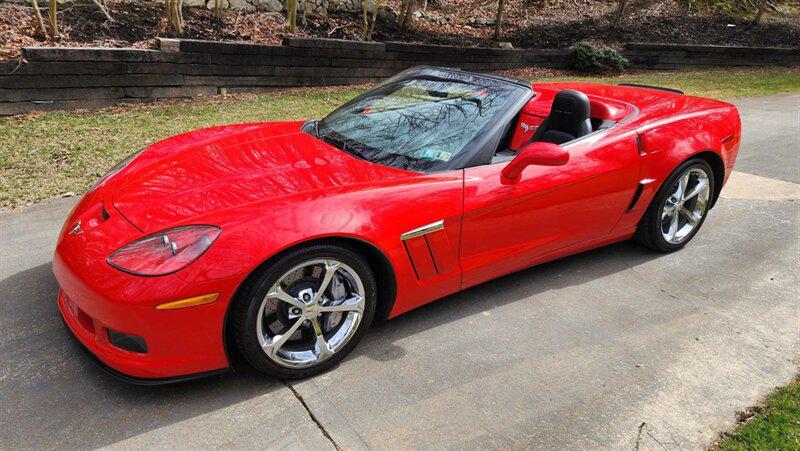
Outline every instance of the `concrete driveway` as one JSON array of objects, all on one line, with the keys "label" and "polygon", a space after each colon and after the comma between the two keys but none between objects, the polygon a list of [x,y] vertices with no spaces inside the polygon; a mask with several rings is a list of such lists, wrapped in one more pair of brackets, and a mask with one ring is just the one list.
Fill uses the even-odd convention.
[{"label": "concrete driveway", "polygon": [[798,371],[800,346],[800,94],[738,100],[746,134],[734,178],[698,236],[685,250],[669,255],[656,254],[626,242],[527,270],[444,299],[374,328],[351,356],[336,369],[318,377],[288,385],[246,370],[232,375],[166,387],[144,388],[120,383],[95,368],[69,339],[55,307],[56,284],[50,270],[54,239],[74,199],[59,200],[0,215],[0,448],[78,447],[163,448],[460,448],[465,447],[558,448],[702,448],[722,430],[732,426],[737,411],[754,403],[778,385],[787,384]]}]

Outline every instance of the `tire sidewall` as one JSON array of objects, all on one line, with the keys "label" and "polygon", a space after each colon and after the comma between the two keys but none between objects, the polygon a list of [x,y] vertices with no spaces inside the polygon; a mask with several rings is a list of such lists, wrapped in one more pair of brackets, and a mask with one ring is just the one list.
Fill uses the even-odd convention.
[{"label": "tire sidewall", "polygon": [[[650,222],[654,229],[650,231],[653,241],[656,246],[665,251],[672,251],[680,249],[690,242],[701,228],[707,218],[715,192],[715,182],[713,170],[707,162],[701,159],[695,158],[685,162],[676,169],[662,185],[657,194],[654,204],[655,208],[647,213],[651,215]],[[699,168],[705,172],[709,181],[709,197],[705,212],[699,223],[681,243],[677,244],[667,242],[662,235],[661,213],[669,196],[672,185],[679,177],[687,171],[695,168]]]},{"label": "tire sidewall", "polygon": [[[352,249],[336,245],[313,245],[293,251],[260,269],[255,278],[237,298],[237,308],[234,312],[237,344],[248,362],[258,370],[282,378],[303,378],[326,371],[336,365],[347,356],[363,337],[372,322],[377,305],[377,289],[374,275],[364,259]],[[258,339],[257,324],[258,311],[267,293],[282,275],[296,266],[306,261],[326,258],[339,260],[352,268],[361,279],[365,293],[365,308],[357,330],[345,345],[330,358],[321,364],[303,368],[291,368],[280,365],[269,358],[263,351]]]}]

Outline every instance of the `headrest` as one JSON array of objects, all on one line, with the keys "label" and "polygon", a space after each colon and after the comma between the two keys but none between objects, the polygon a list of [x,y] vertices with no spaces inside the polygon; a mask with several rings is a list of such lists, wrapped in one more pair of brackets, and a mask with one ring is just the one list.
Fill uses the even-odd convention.
[{"label": "headrest", "polygon": [[585,130],[586,124],[590,117],[591,108],[589,99],[584,93],[573,90],[562,90],[555,95],[551,108],[550,114],[548,117],[550,128],[569,133],[578,137],[586,134]]}]

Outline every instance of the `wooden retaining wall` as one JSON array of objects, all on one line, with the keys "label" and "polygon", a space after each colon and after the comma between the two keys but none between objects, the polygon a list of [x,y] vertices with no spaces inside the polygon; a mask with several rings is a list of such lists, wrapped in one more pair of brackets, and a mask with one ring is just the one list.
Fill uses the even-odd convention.
[{"label": "wooden retaining wall", "polygon": [[[567,49],[518,49],[474,48],[389,42],[375,43],[322,39],[286,38],[281,46],[224,42],[160,39],[160,50],[133,49],[28,47],[24,49],[24,62],[0,62],[0,115],[10,115],[39,110],[104,107],[121,103],[217,94],[222,89],[232,92],[251,92],[282,87],[347,85],[378,81],[409,67],[422,64],[454,67],[477,71],[492,71],[531,66],[565,68],[568,60]],[[800,65],[800,49],[691,46],[648,44],[629,44],[624,52],[636,67],[663,69],[703,66]]]}]

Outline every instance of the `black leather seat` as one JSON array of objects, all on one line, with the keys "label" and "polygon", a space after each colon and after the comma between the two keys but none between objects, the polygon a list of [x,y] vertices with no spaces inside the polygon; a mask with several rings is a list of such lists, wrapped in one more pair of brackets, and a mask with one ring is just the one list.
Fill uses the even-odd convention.
[{"label": "black leather seat", "polygon": [[588,98],[583,92],[572,90],[564,90],[557,93],[552,104],[550,113],[537,129],[532,138],[531,142],[545,142],[557,144],[561,144],[591,133],[592,129],[590,117],[590,103]]}]

